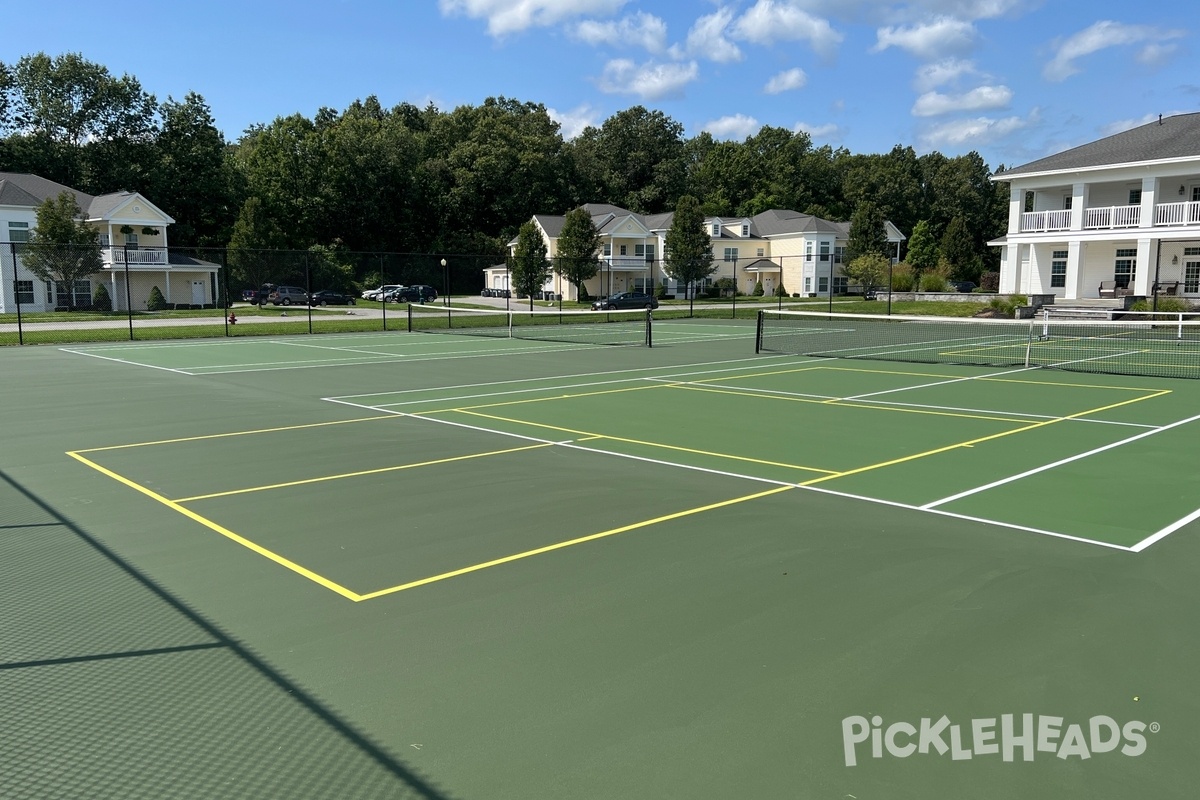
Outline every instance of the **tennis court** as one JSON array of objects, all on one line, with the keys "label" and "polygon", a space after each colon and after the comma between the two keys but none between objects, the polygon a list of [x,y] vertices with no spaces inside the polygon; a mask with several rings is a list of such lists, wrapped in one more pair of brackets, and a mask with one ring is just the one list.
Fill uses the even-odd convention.
[{"label": "tennis court", "polygon": [[[157,782],[174,773],[199,796],[254,796],[284,785],[286,796],[537,797],[1013,797],[1185,795],[1200,777],[1193,760],[1195,640],[1180,636],[1197,609],[1200,381],[1024,366],[1043,335],[976,328],[882,343],[858,320],[774,329],[746,320],[655,320],[636,314],[606,322],[476,321],[472,337],[408,332],[45,348],[3,353],[11,387],[3,457],[8,572],[9,639],[22,644],[0,667],[0,696],[17,709],[14,733],[0,749],[0,795],[49,786],[46,793],[158,797]],[[1008,758],[968,741],[973,723],[1029,714],[1059,721],[1053,744]],[[944,716],[956,727],[953,757],[927,741],[915,755],[897,741]],[[1143,732],[1144,751],[1130,756],[1094,737],[1099,716]],[[104,746],[81,753],[78,743],[114,737],[130,743],[154,735],[119,771]],[[1092,734],[1088,759],[1069,747],[1071,723]],[[984,364],[939,363],[950,353],[986,351]],[[72,687],[46,714],[47,686]],[[1087,360],[1095,338],[1070,332]],[[934,363],[891,359],[913,349]],[[136,693],[138,669],[155,691]],[[1172,349],[1172,370],[1191,362]]]}]

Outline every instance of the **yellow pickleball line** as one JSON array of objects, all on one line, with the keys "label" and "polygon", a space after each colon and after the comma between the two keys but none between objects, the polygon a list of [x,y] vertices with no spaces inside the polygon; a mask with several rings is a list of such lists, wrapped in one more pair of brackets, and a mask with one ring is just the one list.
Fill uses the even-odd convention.
[{"label": "yellow pickleball line", "polygon": [[368,600],[445,580],[485,569],[547,553],[661,523],[791,490],[797,487],[789,485],[778,487],[744,496],[685,510],[589,535],[529,550],[399,585],[360,595],[357,600]]},{"label": "yellow pickleball line", "polygon": [[361,595],[314,572],[180,505],[133,481],[91,461],[77,452],[67,451],[67,455],[103,474],[145,495],[242,546],[344,597],[357,602],[362,599]]}]

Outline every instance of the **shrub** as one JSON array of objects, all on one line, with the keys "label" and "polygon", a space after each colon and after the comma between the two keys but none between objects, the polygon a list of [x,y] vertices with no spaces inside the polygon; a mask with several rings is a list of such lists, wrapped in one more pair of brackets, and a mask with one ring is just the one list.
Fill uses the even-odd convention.
[{"label": "shrub", "polygon": [[979,283],[982,290],[986,292],[995,292],[999,290],[999,283],[1000,273],[997,271],[985,271],[981,274]]},{"label": "shrub", "polygon": [[1157,302],[1157,309],[1154,308],[1154,303],[1152,299],[1141,299],[1136,301],[1131,305],[1130,310],[1143,312],[1156,311],[1168,314],[1176,314],[1191,311],[1190,303],[1184,298],[1175,296],[1159,296]]},{"label": "shrub", "polygon": [[777,297],[787,297],[788,295],[784,285],[781,282],[773,294]]},{"label": "shrub", "polygon": [[112,312],[112,300],[104,283],[98,283],[95,291],[93,297],[92,305],[95,310],[105,312]]},{"label": "shrub", "polygon": [[159,311],[167,309],[168,304],[159,287],[153,286],[147,301],[147,309],[151,311]]},{"label": "shrub", "polygon": [[758,297],[764,296],[765,293],[763,285],[761,282],[756,282],[754,288],[751,293],[753,296]]},{"label": "shrub", "polygon": [[920,291],[927,292],[945,292],[948,288],[948,282],[946,276],[941,274],[937,270],[923,272],[920,277]]},{"label": "shrub", "polygon": [[993,297],[989,302],[988,307],[1000,315],[1010,318],[1014,316],[1017,308],[1028,305],[1028,299],[1025,295],[1019,294],[1008,296],[1001,296]]},{"label": "shrub", "polygon": [[[590,295],[585,284],[581,283],[580,282],[578,292],[578,300],[581,302],[590,302]],[[661,293],[661,286],[660,291]]]},{"label": "shrub", "polygon": [[894,292],[905,292],[912,291],[916,288],[917,282],[917,275],[909,264],[905,263],[899,263],[893,267],[891,287]]}]

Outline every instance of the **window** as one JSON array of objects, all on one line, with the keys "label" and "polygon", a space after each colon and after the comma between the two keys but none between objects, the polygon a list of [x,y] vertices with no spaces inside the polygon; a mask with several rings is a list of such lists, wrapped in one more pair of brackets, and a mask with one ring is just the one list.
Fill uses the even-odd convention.
[{"label": "window", "polygon": [[611,242],[606,242],[603,246],[603,257],[611,257],[612,253],[612,247]]},{"label": "window", "polygon": [[1068,251],[1053,251],[1051,265],[1051,280],[1050,284],[1052,288],[1065,288],[1066,284],[1066,278]]},{"label": "window", "polygon": [[636,257],[642,257],[649,261],[654,261],[655,245],[651,244],[637,244],[635,247],[634,253]]},{"label": "window", "polygon": [[805,247],[805,261],[811,262],[813,259],[813,246],[812,242],[806,242]]},{"label": "window", "polygon": [[824,262],[828,262],[830,258],[830,246],[829,242],[824,241],[820,243],[820,261]]},{"label": "window", "polygon": [[804,279],[804,289],[805,293],[810,293],[812,285],[812,280],[811,276],[806,276]]},{"label": "window", "polygon": [[1184,272],[1184,291],[1188,293],[1193,293],[1200,292],[1200,261],[1186,261]]},{"label": "window", "polygon": [[818,293],[827,293],[829,284],[828,280],[828,276],[818,276]]},{"label": "window", "polygon": [[624,245],[620,245],[620,249],[619,251],[621,256],[626,256],[627,254],[627,245],[622,244]]},{"label": "window", "polygon": [[721,233],[721,227],[719,223],[714,223],[712,226],[712,237],[715,238],[720,237]]},{"label": "window", "polygon": [[843,246],[836,246],[834,249],[834,263],[840,264],[845,262],[845,256],[846,248]]},{"label": "window", "polygon": [[8,242],[23,243],[29,241],[29,223],[10,221],[8,224]]},{"label": "window", "polygon": [[16,280],[16,302],[19,304],[31,304],[35,302],[34,298],[33,281]]},{"label": "window", "polygon": [[764,248],[757,248],[757,249],[756,253],[757,257],[764,257],[765,253],[765,252]]},{"label": "window", "polygon": [[1140,188],[1129,190],[1129,196],[1128,205],[1140,205],[1141,201],[1141,195],[1142,193]]},{"label": "window", "polygon": [[1127,288],[1134,282],[1136,274],[1136,248],[1122,248],[1116,250],[1116,259],[1114,267],[1114,279],[1117,286],[1121,288]]},{"label": "window", "polygon": [[723,260],[727,262],[732,262],[737,260],[739,256],[739,249],[736,247],[726,247],[724,250],[724,256]]},{"label": "window", "polygon": [[72,286],[59,282],[55,282],[55,302],[57,306],[90,306],[92,302],[91,285],[90,280],[76,280]]},{"label": "window", "polygon": [[848,290],[848,278],[844,276],[835,276],[833,280],[834,294],[846,294]]},{"label": "window", "polygon": [[741,237],[749,237],[749,225],[744,223],[741,227]]},{"label": "window", "polygon": [[124,243],[126,246],[135,247],[135,249],[138,245],[138,233],[126,233],[124,236]]},{"label": "window", "polygon": [[1069,210],[1072,208],[1073,196],[1069,195],[1063,197],[1063,210]]}]

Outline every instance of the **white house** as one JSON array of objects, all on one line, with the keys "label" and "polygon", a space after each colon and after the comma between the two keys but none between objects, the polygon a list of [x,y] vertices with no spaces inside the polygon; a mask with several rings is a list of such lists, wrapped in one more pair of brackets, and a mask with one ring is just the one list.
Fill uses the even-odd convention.
[{"label": "white house", "polygon": [[1000,287],[1001,293],[1052,294],[1064,300],[1130,295],[1149,296],[1155,293],[1200,297],[1200,113],[1169,117],[996,174],[991,180],[1007,182],[1011,190],[1007,235],[989,243],[1002,249]]},{"label": "white house", "polygon": [[[116,310],[127,310],[126,297],[133,310],[144,310],[153,287],[158,286],[168,303],[202,305],[215,303],[219,265],[169,252],[167,229],[175,220],[137,192],[122,192],[92,196],[35,175],[16,173],[0,173],[0,313],[15,313],[18,301],[24,311],[43,311],[65,306],[90,306],[96,284],[103,281]],[[83,219],[98,230],[102,251],[102,270],[68,287],[39,279],[22,264],[19,245],[28,241],[30,233],[36,229],[36,209],[44,200],[57,197],[63,190],[72,193],[83,213]]]},{"label": "white house", "polygon": [[[841,272],[850,223],[832,222],[790,210],[771,210],[749,217],[709,217],[703,223],[711,239],[716,272],[695,289],[702,290],[721,278],[734,278],[740,291],[750,293],[759,282],[767,295],[772,295],[781,283],[789,294],[822,295],[844,291],[848,281]],[[584,205],[601,237],[600,272],[584,284],[591,296],[605,296],[624,291],[652,291],[665,283],[667,293],[684,296],[689,289],[670,278],[663,269],[662,254],[674,214],[641,215],[613,205],[591,204]],[[538,215],[532,220],[546,241],[548,257],[554,261],[565,216]],[[485,269],[485,281],[488,288],[508,288],[507,266],[501,264]],[[555,272],[543,289],[575,300],[575,289]],[[905,237],[892,223],[885,223],[888,239],[898,250]],[[510,253],[515,250],[516,239],[509,242]]]}]

